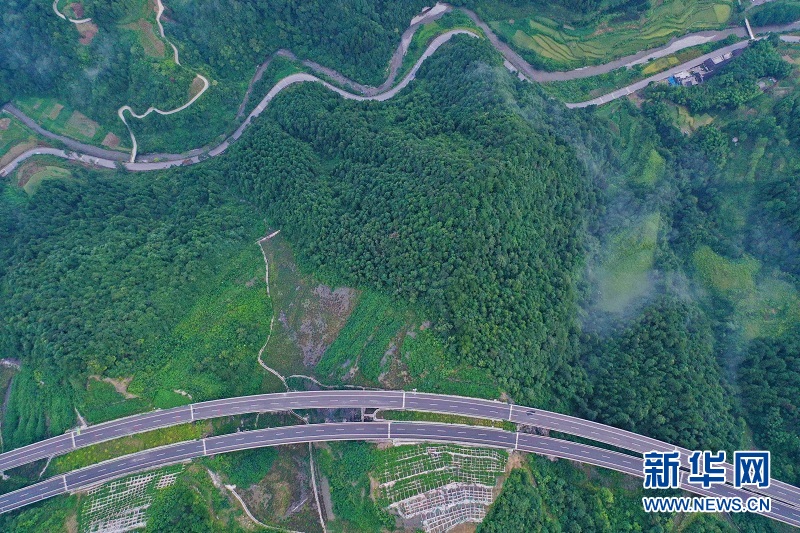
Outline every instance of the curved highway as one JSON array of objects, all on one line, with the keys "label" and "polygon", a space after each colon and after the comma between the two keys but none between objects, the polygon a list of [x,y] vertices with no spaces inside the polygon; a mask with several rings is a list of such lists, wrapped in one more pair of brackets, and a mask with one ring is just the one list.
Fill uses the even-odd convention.
[{"label": "curved highway", "polygon": [[[141,414],[115,420],[74,431],[0,454],[0,472],[38,460],[64,454],[76,449],[125,436],[192,421],[257,412],[275,412],[302,409],[380,408],[386,410],[402,410],[439,413],[494,420],[503,420],[572,435],[641,454],[653,451],[680,451],[684,467],[688,468],[689,450],[655,439],[603,424],[563,414],[490,400],[437,394],[399,391],[328,390],[266,394],[215,400]],[[800,488],[773,479],[769,488],[753,490],[800,510]],[[733,481],[733,465],[726,464],[728,483]]]},{"label": "curved highway", "polygon": [[[421,422],[374,422],[370,423],[329,423],[272,428],[231,434],[175,444],[121,457],[51,478],[45,481],[0,496],[0,514],[55,496],[86,489],[119,477],[149,469],[187,461],[199,457],[262,447],[324,441],[347,440],[455,443],[522,451],[566,459],[622,472],[633,476],[642,477],[642,459],[588,445],[541,436],[492,428]],[[682,486],[687,490],[705,496],[736,496],[746,500],[756,495],[728,486],[713,486],[706,490],[686,484],[685,472]],[[788,524],[800,526],[800,510],[773,500],[771,511],[761,514]]]}]

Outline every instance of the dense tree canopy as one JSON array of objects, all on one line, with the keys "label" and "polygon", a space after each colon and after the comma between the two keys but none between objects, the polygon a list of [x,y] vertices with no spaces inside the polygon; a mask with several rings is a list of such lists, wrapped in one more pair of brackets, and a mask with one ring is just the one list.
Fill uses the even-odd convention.
[{"label": "dense tree canopy", "polygon": [[796,485],[800,480],[800,393],[800,335],[796,331],[778,339],[758,339],[751,344],[739,372],[739,380],[747,419],[754,431],[756,441],[762,448],[772,450],[774,476]]},{"label": "dense tree canopy", "polygon": [[573,274],[579,262],[586,184],[572,150],[555,136],[537,131],[504,105],[504,96],[497,90],[498,62],[486,43],[458,37],[424,64],[414,90],[385,104],[351,103],[318,87],[303,87],[280,96],[263,121],[235,147],[224,180],[233,180],[247,198],[257,203],[296,245],[299,256],[308,267],[325,270],[348,283],[373,286],[414,301],[421,300],[432,309],[454,355],[464,361],[492,369],[511,392],[531,401],[543,401],[550,387],[571,386],[572,328]]},{"label": "dense tree canopy", "polygon": [[718,367],[714,358],[713,341],[709,322],[698,309],[686,304],[663,299],[649,307],[636,322],[606,340],[588,344],[587,364],[594,389],[589,404],[589,416],[605,423],[658,438],[694,449],[723,449],[737,443],[730,401],[723,387]]},{"label": "dense tree canopy", "polygon": [[[86,374],[124,374],[157,369],[180,349],[163,343],[171,330],[201,294],[194,291],[201,279],[228,260],[226,253],[252,238],[252,212],[234,204],[216,183],[202,184],[203,171],[191,170],[185,174],[169,173],[159,176],[96,177],[88,173],[75,180],[50,183],[31,198],[14,204],[9,185],[0,185],[0,225],[14,229],[0,236],[0,258],[4,259],[0,275],[0,355],[24,360],[24,371],[14,380],[3,430],[5,445],[22,445],[43,436],[62,432],[74,423],[73,390],[84,388]],[[195,372],[213,374],[226,387],[243,385],[242,377],[254,376],[216,354],[194,368]],[[239,393],[252,392],[245,387]]]},{"label": "dense tree canopy", "polygon": [[758,8],[754,12],[750,17],[751,23],[756,26],[763,26],[783,24],[794,22],[800,19],[800,4],[795,3],[788,1],[778,1],[769,3]]},{"label": "dense tree canopy", "polygon": [[211,518],[207,504],[193,488],[182,483],[177,483],[176,485],[158,491],[147,513],[148,517],[146,532],[161,533],[208,533],[213,530]]}]

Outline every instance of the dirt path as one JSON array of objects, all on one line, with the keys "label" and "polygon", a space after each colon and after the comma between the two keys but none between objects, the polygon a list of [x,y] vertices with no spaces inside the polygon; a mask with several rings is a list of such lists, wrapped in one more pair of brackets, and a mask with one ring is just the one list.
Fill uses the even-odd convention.
[{"label": "dirt path", "polygon": [[[140,114],[135,113],[131,107],[127,105],[122,106],[118,111],[118,115],[127,128],[131,139],[132,147],[130,159],[131,164],[135,161],[138,150],[138,144],[132,129],[125,118],[125,113],[129,112],[132,117],[139,119],[143,119],[153,112],[163,115],[170,115],[186,109],[196,102],[198,98],[203,95],[210,85],[209,80],[201,74],[197,72],[195,80],[200,79],[202,83],[202,87],[189,101],[175,109],[166,111],[153,107],[149,107],[144,113]],[[166,38],[161,18],[165,9],[161,0],[157,0],[157,9],[156,20],[161,38],[170,45],[173,50],[174,56],[174,61],[176,65],[181,66],[179,59],[178,49],[171,41]]]},{"label": "dirt path", "polygon": [[[260,366],[277,377],[283,384],[287,391],[290,390],[285,377],[276,370],[270,367],[263,362],[262,356],[271,338],[273,332],[275,316],[274,307],[270,323],[268,335],[264,344],[258,353],[257,359]],[[267,297],[271,299],[269,277],[269,262],[262,243],[276,236],[281,230],[277,230],[269,235],[257,241],[257,243],[262,253],[265,264],[265,278]]]},{"label": "dirt path", "polygon": [[[170,115],[181,111],[191,106],[210,86],[209,80],[201,74],[197,72],[195,80],[199,79],[202,83],[202,88],[184,104],[174,109],[165,111],[151,106],[144,113],[138,114],[128,105],[124,105],[120,107],[117,113],[120,119],[123,123],[128,131],[131,140],[132,148],[129,161],[134,163],[138,150],[138,143],[132,130],[125,117],[125,112],[129,113],[134,118],[143,119],[153,112],[163,115]],[[179,55],[177,47],[171,41],[166,38],[161,19],[165,9],[162,0],[156,0],[156,21],[161,38],[172,48],[174,61],[178,66],[182,66],[179,59]],[[59,0],[54,0],[53,5],[53,10],[58,17],[73,23],[78,24],[91,21],[91,18],[81,19],[82,20],[69,19],[59,11],[57,7]]]},{"label": "dirt path", "polygon": [[74,19],[68,18],[62,13],[58,10],[58,6],[59,0],[54,0],[52,7],[56,15],[60,18],[68,21],[73,23],[77,25],[78,24],[90,22],[93,19],[89,18],[79,19]]}]

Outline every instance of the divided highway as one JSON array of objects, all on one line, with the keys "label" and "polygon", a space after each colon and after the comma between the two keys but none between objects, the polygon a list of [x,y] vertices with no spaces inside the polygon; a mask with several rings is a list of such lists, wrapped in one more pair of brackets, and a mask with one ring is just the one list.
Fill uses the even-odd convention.
[{"label": "divided highway", "polygon": [[[642,477],[642,459],[592,446],[541,436],[492,428],[421,422],[374,422],[370,423],[335,423],[304,425],[274,428],[237,433],[170,445],[114,459],[52,478],[40,483],[0,496],[0,514],[58,495],[85,489],[131,473],[182,462],[199,457],[260,447],[324,441],[347,440],[455,443],[522,451],[566,459],[615,470],[638,477]],[[762,514],[779,521],[800,527],[800,510],[773,500],[771,511]],[[706,490],[687,485],[684,472],[684,485],[690,491],[705,496],[736,496],[746,500],[757,495],[728,486],[714,486]]]},{"label": "divided highway", "polygon": [[[215,400],[141,414],[115,420],[81,429],[0,454],[0,472],[38,460],[67,453],[72,450],[125,436],[192,421],[257,412],[275,412],[302,409],[380,408],[386,410],[404,410],[447,414],[494,420],[504,420],[573,435],[640,454],[652,451],[680,451],[684,467],[688,468],[689,450],[655,439],[599,423],[563,414],[490,400],[447,395],[401,391],[330,390],[266,394]],[[800,488],[773,479],[770,487],[753,491],[800,510]],[[733,467],[727,463],[727,479],[730,484],[733,480]]]}]

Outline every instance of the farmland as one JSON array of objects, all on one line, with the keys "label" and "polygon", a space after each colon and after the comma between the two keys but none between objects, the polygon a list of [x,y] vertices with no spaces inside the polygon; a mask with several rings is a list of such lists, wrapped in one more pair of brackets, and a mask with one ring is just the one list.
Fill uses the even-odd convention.
[{"label": "farmland", "polygon": [[611,60],[665,44],[672,38],[688,32],[720,28],[729,20],[733,6],[731,2],[704,0],[693,2],[678,0],[661,3],[653,7],[639,20],[619,24],[604,20],[585,27],[575,27],[552,20],[533,12],[521,18],[493,19],[488,23],[502,39],[513,46],[522,56],[536,66],[556,70],[606,63]]}]

